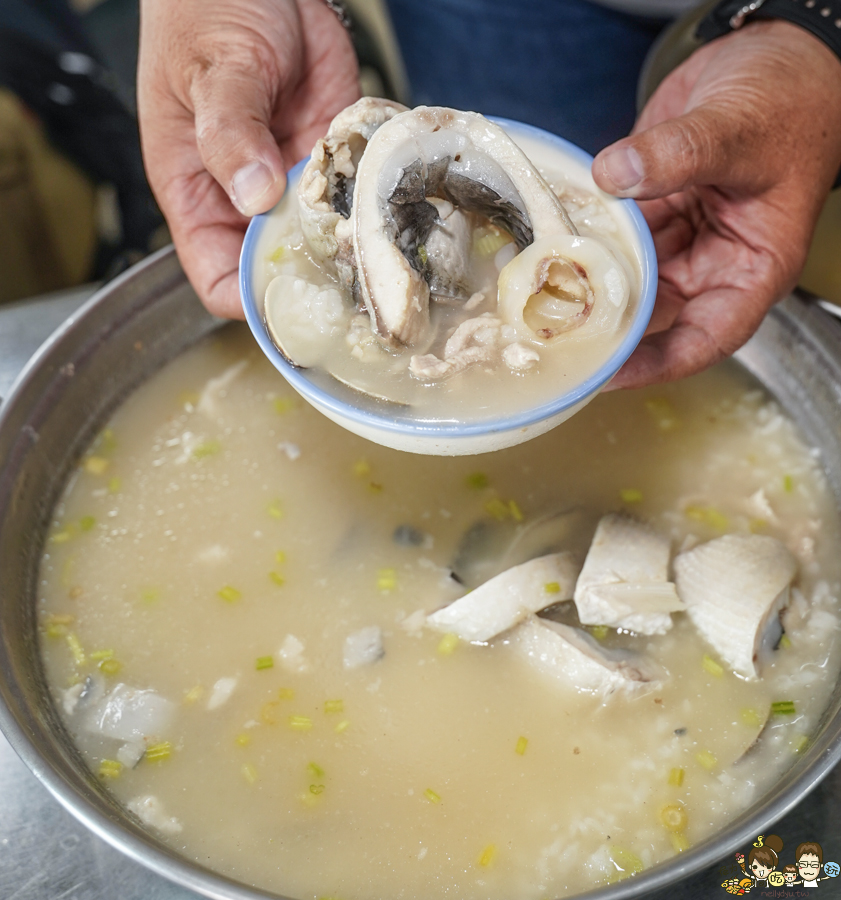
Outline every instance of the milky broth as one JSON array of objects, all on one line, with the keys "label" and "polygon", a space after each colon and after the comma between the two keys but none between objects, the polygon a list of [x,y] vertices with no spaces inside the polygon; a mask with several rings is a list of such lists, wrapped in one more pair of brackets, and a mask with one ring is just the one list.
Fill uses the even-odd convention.
[{"label": "milky broth", "polygon": [[[81,463],[55,513],[41,569],[38,605],[46,674],[60,712],[72,685],[89,675],[156,692],[178,706],[173,726],[148,738],[160,759],[120,769],[111,765],[120,743],[82,730],[80,713],[61,713],[89,765],[123,803],[152,794],[182,830],[158,836],[188,858],[249,884],[298,898],[539,898],[576,893],[653,865],[715,832],[765,792],[802,751],[824,708],[838,672],[839,518],[816,460],[772,401],[732,363],[679,384],[604,396],[559,429],[516,448],[470,459],[414,456],[373,445],[335,426],[294,395],[238,326],[229,326],[165,368],[127,400]],[[681,613],[666,636],[601,635],[605,645],[639,648],[668,670],[666,684],[655,692],[599,698],[542,680],[502,637],[485,646],[442,644],[442,635],[417,627],[417,611],[430,612],[461,593],[447,574],[464,534],[477,523],[509,539],[546,511],[579,510],[580,517],[567,546],[583,557],[599,516],[622,507],[672,537],[673,548],[729,532],[761,531],[783,539],[800,562],[787,636],[761,682],[716,671],[716,657]],[[349,672],[341,664],[346,635],[371,624],[383,630],[384,658]],[[773,717],[755,748],[740,763],[772,701],[794,701],[796,714]],[[278,652],[290,634],[302,642],[307,671],[289,671]],[[222,678],[237,679],[229,700],[208,711],[214,685]],[[675,834],[662,824],[662,809],[681,806],[687,825]]]},{"label": "milky broth", "polygon": [[[630,298],[616,330],[570,330],[546,342],[535,338],[527,343],[537,349],[541,358],[534,368],[518,372],[503,364],[478,364],[440,381],[427,383],[414,377],[408,369],[412,354],[432,353],[442,359],[446,340],[462,321],[484,314],[497,315],[496,279],[500,267],[514,255],[514,243],[488,254],[482,247],[494,247],[493,237],[505,234],[493,228],[487,245],[476,238],[488,239],[488,227],[478,225],[471,254],[472,289],[484,293],[484,302],[467,312],[462,302],[451,305],[431,299],[430,314],[436,338],[428,345],[390,351],[372,339],[367,315],[363,334],[371,341],[360,359],[353,355],[347,336],[353,306],[347,296],[341,330],[328,339],[311,332],[313,358],[329,360],[313,366],[317,370],[325,367],[342,381],[410,407],[413,416],[426,421],[482,421],[544,405],[590,378],[607,360],[626,336],[639,304],[643,255],[628,211],[621,202],[598,190],[586,165],[552,145],[518,132],[516,141],[562,201],[582,236],[599,238],[619,261],[630,285]],[[281,203],[266,216],[256,242],[251,285],[263,316],[272,318],[264,299],[271,280],[279,275],[296,276],[312,284],[341,290],[335,276],[314,257],[301,231],[298,217],[297,180],[292,179]],[[288,324],[276,320],[277,332],[288,337]],[[287,342],[286,351],[306,345],[299,338],[297,343]],[[296,361],[309,365],[308,355],[299,355]]]}]

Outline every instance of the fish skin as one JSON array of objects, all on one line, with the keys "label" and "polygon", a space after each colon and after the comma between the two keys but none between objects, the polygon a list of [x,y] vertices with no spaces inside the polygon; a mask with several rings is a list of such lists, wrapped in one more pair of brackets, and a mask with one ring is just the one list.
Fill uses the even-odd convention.
[{"label": "fish skin", "polygon": [[[514,626],[532,613],[558,602],[571,599],[578,567],[573,554],[565,552],[539,557],[505,571],[491,579],[464,596],[427,617],[428,626],[438,631],[455,634],[462,640],[472,642],[486,642]],[[546,591],[546,583],[558,583],[559,590],[551,593]]]},{"label": "fish skin", "polygon": [[797,572],[797,561],[781,542],[770,536],[749,534],[744,535],[730,534],[705,543],[677,556],[674,563],[677,589],[697,630],[733,671],[748,680],[758,679],[761,671],[760,649],[766,628],[773,624],[774,614],[781,612],[788,602],[791,583]]},{"label": "fish skin", "polygon": [[510,643],[517,653],[527,659],[537,671],[579,691],[597,694],[605,697],[619,690],[630,692],[655,689],[661,685],[666,673],[646,657],[630,651],[605,650],[597,641],[581,630],[553,621],[531,616],[510,633]]},{"label": "fish skin", "polygon": [[667,580],[671,549],[669,539],[646,524],[626,515],[612,513],[603,517],[599,522],[577,583],[574,597],[581,624],[602,625],[646,635],[666,633],[672,626],[671,612],[685,610],[674,584]]}]

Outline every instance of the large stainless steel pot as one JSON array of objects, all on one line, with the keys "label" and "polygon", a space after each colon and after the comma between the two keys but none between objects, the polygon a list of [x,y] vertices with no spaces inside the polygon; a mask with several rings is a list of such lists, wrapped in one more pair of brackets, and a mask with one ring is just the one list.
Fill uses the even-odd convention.
[{"label": "large stainless steel pot", "polygon": [[[100,292],[62,327],[23,371],[0,416],[0,726],[19,755],[59,801],[99,836],[140,862],[183,885],[209,897],[248,900],[273,896],[225,878],[178,856],[150,834],[108,794],[77,753],[50,700],[39,657],[35,606],[38,564],[51,511],[79,457],[115,407],[150,374],[221,323],[205,312],[188,286],[173,251],[166,250],[139,265]],[[832,491],[841,502],[841,327],[805,297],[791,297],[775,308],[737,359],[777,397],[811,443],[818,447]],[[826,775],[841,755],[841,689],[838,685],[810,746],[770,792],[720,833],[680,857],[621,884],[588,893],[586,897],[618,900],[646,896],[715,863],[750,841],[791,808]]]}]

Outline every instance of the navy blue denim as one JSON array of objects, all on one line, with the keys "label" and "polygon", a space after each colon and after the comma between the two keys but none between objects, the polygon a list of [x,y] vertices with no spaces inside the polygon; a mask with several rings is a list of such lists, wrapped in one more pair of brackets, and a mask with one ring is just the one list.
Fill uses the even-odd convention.
[{"label": "navy blue denim", "polygon": [[665,22],[627,15],[584,0],[387,0],[411,85],[413,104],[442,105],[506,117],[535,125],[562,136],[593,153],[628,133],[634,123],[636,82],[645,55]]}]

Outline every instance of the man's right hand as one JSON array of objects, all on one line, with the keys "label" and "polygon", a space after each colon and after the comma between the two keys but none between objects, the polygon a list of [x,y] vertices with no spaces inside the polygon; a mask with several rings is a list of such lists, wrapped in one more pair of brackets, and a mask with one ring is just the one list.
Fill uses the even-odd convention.
[{"label": "man's right hand", "polygon": [[286,185],[286,170],[309,153],[316,139],[324,135],[333,116],[359,97],[357,63],[350,39],[334,13],[319,0],[142,0],[138,103],[144,157],[150,184],[167,220],[184,270],[209,311],[222,317],[243,318],[237,280],[238,258],[249,216],[266,211],[278,202]]}]

